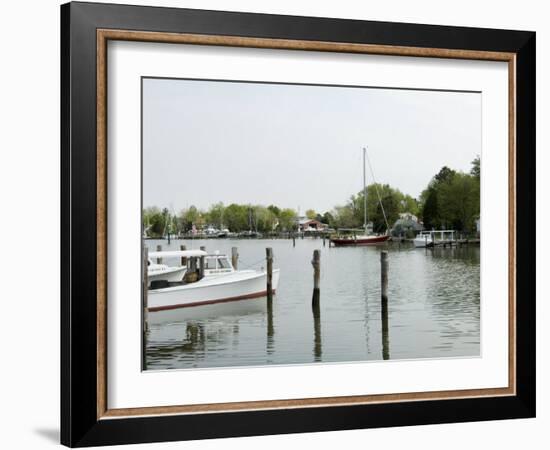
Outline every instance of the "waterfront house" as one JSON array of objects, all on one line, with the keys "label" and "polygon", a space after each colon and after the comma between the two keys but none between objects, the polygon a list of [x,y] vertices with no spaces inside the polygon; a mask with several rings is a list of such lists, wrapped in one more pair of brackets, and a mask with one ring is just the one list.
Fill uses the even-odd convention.
[{"label": "waterfront house", "polygon": [[315,219],[310,219],[306,217],[301,217],[297,220],[299,232],[316,232],[325,231],[328,227],[328,225],[321,222]]}]

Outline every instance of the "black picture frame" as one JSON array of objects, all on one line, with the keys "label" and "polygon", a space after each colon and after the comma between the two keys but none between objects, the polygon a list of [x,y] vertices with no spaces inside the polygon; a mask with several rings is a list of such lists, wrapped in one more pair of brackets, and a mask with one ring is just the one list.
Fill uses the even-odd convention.
[{"label": "black picture frame", "polygon": [[[535,50],[535,32],[471,28],[229,12],[87,3],[75,2],[61,5],[61,443],[73,447],[321,431],[534,417],[535,413]],[[514,53],[516,57],[516,123],[515,134],[516,156],[516,350],[516,394],[511,396],[327,406],[218,413],[147,416],[110,419],[98,418],[97,409],[98,358],[97,309],[97,213],[96,62],[98,29],[130,30],[331,42]]]}]

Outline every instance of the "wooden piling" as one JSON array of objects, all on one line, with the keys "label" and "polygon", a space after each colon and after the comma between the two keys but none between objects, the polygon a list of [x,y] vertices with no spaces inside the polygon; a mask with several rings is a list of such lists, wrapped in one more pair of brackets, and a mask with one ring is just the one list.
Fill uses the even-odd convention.
[{"label": "wooden piling", "polygon": [[205,256],[201,256],[200,258],[199,267],[199,279],[201,279],[204,277],[205,269]]},{"label": "wooden piling", "polygon": [[267,297],[268,301],[271,301],[273,296],[272,283],[273,261],[273,252],[272,248],[266,248],[267,283],[266,284]]},{"label": "wooden piling", "polygon": [[381,251],[381,310],[382,332],[382,351],[384,360],[389,360],[389,342],[388,309],[388,271],[389,267],[388,258],[388,251]]},{"label": "wooden piling", "polygon": [[390,360],[389,341],[389,332],[388,303],[387,299],[382,299],[381,308],[382,335],[382,352],[383,360]]},{"label": "wooden piling", "polygon": [[314,250],[313,254],[313,258],[311,262],[314,270],[314,274],[313,278],[314,280],[314,284],[312,300],[312,304],[314,308],[319,306],[320,294],[320,268],[321,264],[320,259],[320,250]]},{"label": "wooden piling", "polygon": [[[185,257],[181,257],[181,266],[186,266],[187,264],[187,258]],[[186,246],[184,245],[180,245],[180,249],[181,251],[185,251],[186,250]]]},{"label": "wooden piling", "polygon": [[322,344],[321,331],[321,327],[320,306],[318,302],[312,306],[314,325],[314,344],[313,351],[316,363],[317,362],[322,360]]},{"label": "wooden piling", "polygon": [[[158,244],[156,248],[157,252],[161,252],[162,250],[162,245]],[[162,264],[162,258],[160,257],[158,257],[156,261],[158,265],[159,264]]]},{"label": "wooden piling", "polygon": [[232,261],[232,265],[235,270],[237,270],[238,266],[238,258],[239,256],[237,247],[232,247],[231,254]]},{"label": "wooden piling", "polygon": [[148,250],[146,246],[143,246],[142,275],[142,365],[142,370],[147,370],[147,343],[148,321]]},{"label": "wooden piling", "polygon": [[388,252],[386,251],[381,251],[380,257],[381,265],[381,295],[382,301],[387,301],[388,295]]}]

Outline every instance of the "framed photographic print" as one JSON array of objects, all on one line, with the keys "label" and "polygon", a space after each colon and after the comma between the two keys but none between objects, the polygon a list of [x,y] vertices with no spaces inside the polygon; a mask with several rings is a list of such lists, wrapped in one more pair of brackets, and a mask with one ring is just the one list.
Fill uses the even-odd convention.
[{"label": "framed photographic print", "polygon": [[535,416],[535,33],[531,32],[70,2],[61,7],[62,338],[62,444],[84,446],[531,417]]}]

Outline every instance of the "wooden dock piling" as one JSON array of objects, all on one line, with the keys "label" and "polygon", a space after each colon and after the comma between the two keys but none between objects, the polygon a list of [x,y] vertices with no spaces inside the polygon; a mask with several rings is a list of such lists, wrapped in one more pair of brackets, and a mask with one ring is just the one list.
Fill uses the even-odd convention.
[{"label": "wooden dock piling", "polygon": [[[156,248],[157,252],[161,252],[162,250],[162,245],[158,244]],[[158,265],[159,264],[162,264],[162,258],[160,257],[158,257],[156,261]]]},{"label": "wooden dock piling", "polygon": [[390,360],[389,343],[389,330],[388,307],[388,302],[387,298],[382,300],[381,305],[381,311],[382,333],[382,352],[383,360]]},{"label": "wooden dock piling", "polygon": [[388,314],[388,271],[389,267],[388,258],[388,251],[381,251],[381,310],[382,332],[382,351],[384,360],[389,360],[389,337]]},{"label": "wooden dock piling", "polygon": [[238,258],[239,256],[237,247],[232,247],[231,251],[232,265],[235,270],[237,270],[238,266]]},{"label": "wooden dock piling", "polygon": [[313,254],[313,258],[311,262],[314,270],[314,277],[313,275],[314,283],[313,293],[312,300],[312,304],[314,308],[319,306],[320,296],[320,268],[321,264],[320,259],[320,250],[314,250]]},{"label": "wooden dock piling", "polygon": [[381,297],[383,302],[387,301],[388,295],[388,252],[386,251],[381,251],[380,257],[381,265]]},{"label": "wooden dock piling", "polygon": [[[204,277],[205,271],[205,256],[201,256],[199,260],[199,279],[201,279]],[[206,247],[204,246],[200,246],[200,250],[202,251],[206,251]]]},{"label": "wooden dock piling", "polygon": [[[181,266],[186,266],[187,264],[187,258],[185,257],[181,257]],[[186,246],[184,245],[180,245],[180,249],[181,251],[185,251],[186,250]]]},{"label": "wooden dock piling", "polygon": [[267,283],[266,284],[267,297],[268,301],[271,301],[273,296],[272,283],[273,261],[273,252],[272,248],[266,248]]}]

